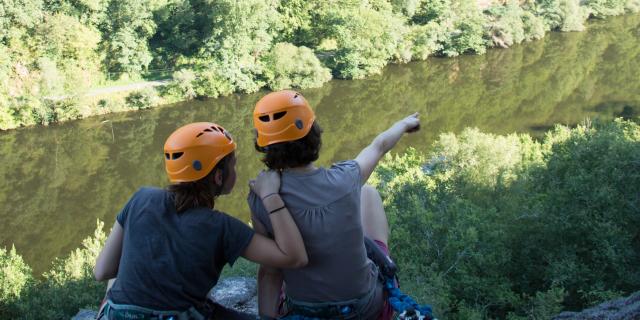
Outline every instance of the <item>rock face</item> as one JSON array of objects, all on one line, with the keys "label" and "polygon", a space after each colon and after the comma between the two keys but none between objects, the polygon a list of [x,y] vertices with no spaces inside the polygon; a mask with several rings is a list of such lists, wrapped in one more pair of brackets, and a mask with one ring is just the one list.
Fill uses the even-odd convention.
[{"label": "rock face", "polygon": [[624,320],[640,320],[640,291],[639,291],[631,295],[632,296],[609,301],[588,309],[586,309],[580,312],[563,312],[552,319],[554,320]]},{"label": "rock face", "polygon": [[[228,308],[251,314],[257,314],[257,284],[255,279],[244,277],[230,277],[221,280],[208,294],[209,298]],[[76,316],[73,317],[72,320],[91,320],[95,319],[97,312],[93,310],[81,309]]]},{"label": "rock face", "polygon": [[97,315],[97,311],[85,309],[80,309],[80,311],[75,316],[70,319],[73,320],[91,320],[95,319]]},{"label": "rock face", "polygon": [[256,279],[244,277],[230,277],[222,280],[210,291],[209,296],[211,300],[215,301],[224,306],[235,310],[257,315],[257,284]]}]

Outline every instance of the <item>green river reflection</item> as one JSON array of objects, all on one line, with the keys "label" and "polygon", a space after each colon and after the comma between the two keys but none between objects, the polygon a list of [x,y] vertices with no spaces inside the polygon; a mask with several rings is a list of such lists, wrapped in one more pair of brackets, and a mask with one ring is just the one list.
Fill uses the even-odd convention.
[{"label": "green river reflection", "polygon": [[[637,119],[640,109],[640,15],[630,15],[591,23],[587,31],[579,33],[552,33],[542,40],[504,50],[490,50],[485,56],[465,56],[452,59],[430,59],[426,62],[389,66],[381,75],[358,81],[332,81],[321,88],[302,91],[316,111],[318,120],[324,129],[324,143],[319,163],[323,165],[354,157],[375,135],[398,119],[415,111],[421,112],[422,130],[404,140],[395,152],[411,146],[424,151],[443,132],[458,132],[469,126],[497,134],[528,132],[538,137],[555,124],[575,125],[589,118],[611,119],[620,116]],[[232,96],[213,100],[188,102],[145,111],[110,115],[53,126],[28,128],[0,133],[2,164],[0,171],[0,246],[15,247],[37,274],[47,270],[54,258],[66,255],[94,230],[98,218],[110,228],[119,209],[137,188],[144,185],[163,186],[167,183],[163,168],[162,146],[166,137],[178,126],[195,121],[215,121],[231,131],[238,143],[238,182],[233,194],[219,199],[217,207],[247,221],[249,212],[245,202],[247,191],[246,181],[262,168],[253,146],[251,111],[262,93]]]}]

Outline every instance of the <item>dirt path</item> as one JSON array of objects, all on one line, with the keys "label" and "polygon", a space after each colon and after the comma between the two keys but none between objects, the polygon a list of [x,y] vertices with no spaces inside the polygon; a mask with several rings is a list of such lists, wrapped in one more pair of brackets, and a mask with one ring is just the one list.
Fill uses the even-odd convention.
[{"label": "dirt path", "polygon": [[[168,84],[172,80],[166,79],[168,80],[158,80],[141,82],[124,85],[115,86],[100,88],[91,89],[91,90],[82,96],[86,97],[91,97],[110,94],[120,92],[124,92],[145,89],[145,88],[163,86]],[[54,101],[65,99],[69,96],[51,96],[45,98]]]},{"label": "dirt path", "polygon": [[477,0],[478,5],[480,9],[485,9],[489,7],[492,3],[494,1],[490,0]]},{"label": "dirt path", "polygon": [[168,84],[171,80],[158,80],[154,81],[149,81],[129,84],[125,85],[108,87],[104,88],[99,88],[90,90],[85,96],[89,97],[119,92],[126,91],[131,91],[145,89],[143,88],[162,86]]}]

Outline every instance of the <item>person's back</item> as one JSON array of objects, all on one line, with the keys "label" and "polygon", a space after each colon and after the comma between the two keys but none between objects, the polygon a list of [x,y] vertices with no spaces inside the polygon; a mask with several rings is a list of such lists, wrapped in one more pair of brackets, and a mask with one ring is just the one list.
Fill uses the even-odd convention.
[{"label": "person's back", "polygon": [[[287,205],[303,237],[309,260],[307,266],[297,269],[284,269],[283,273],[286,284],[286,294],[293,299],[315,302],[346,300],[362,297],[369,291],[374,276],[371,272],[371,262],[367,259],[363,241],[363,230],[360,221],[360,198],[359,169],[353,160],[337,164],[328,169],[319,168],[305,174],[287,170],[282,171],[280,194]],[[273,232],[267,214],[256,194],[250,193],[249,204],[257,219],[266,227],[270,234]]]},{"label": "person's back", "polygon": [[217,196],[230,193],[236,182],[235,143],[225,129],[215,123],[201,122],[186,125],[173,132],[165,142],[164,151],[165,168],[171,184],[165,189],[142,188],[135,193],[121,211],[105,244],[97,259],[94,271],[95,278],[100,281],[116,278],[113,287],[109,289],[98,318],[103,320],[124,319],[230,319],[252,319],[252,316],[233,311],[207,301],[207,293],[216,283],[225,264],[232,265],[239,255],[258,263],[281,267],[298,267],[306,264],[307,258],[301,236],[278,193],[280,178],[276,172],[264,172],[249,186],[261,197],[264,206],[272,213],[269,218],[276,228],[274,235],[275,241],[257,234],[243,222],[213,209]]},{"label": "person's back", "polygon": [[122,253],[118,273],[119,275],[107,297],[117,304],[137,305],[158,310],[185,310],[197,303],[201,303],[209,290],[216,284],[223,267],[227,263],[233,263],[248,244],[253,234],[251,230],[242,226],[240,222],[221,212],[204,207],[192,208],[178,214],[173,198],[169,192],[163,189],[151,188],[140,188],[117,217],[124,230]]},{"label": "person's back", "polygon": [[[259,291],[259,312],[261,316],[273,317],[288,315],[325,319],[375,319],[380,316],[388,320],[392,313],[384,304],[383,285],[378,279],[378,269],[366,256],[364,236],[371,238],[387,254],[388,226],[379,194],[370,186],[363,186],[384,153],[394,146],[403,133],[417,130],[419,123],[416,114],[409,116],[381,134],[353,160],[339,163],[328,169],[314,167],[314,163],[319,157],[322,131],[315,119],[315,115],[302,95],[294,91],[284,90],[268,94],[258,101],[254,110],[253,120],[256,131],[255,149],[264,155],[262,160],[268,168],[282,172],[281,194],[301,232],[309,257],[309,265],[298,270],[276,269],[262,265],[258,271]],[[268,211],[262,208],[256,196],[250,193],[248,201],[253,214],[254,229],[261,234],[270,235],[273,229],[268,221]],[[283,310],[278,297],[283,281],[286,295]]]}]

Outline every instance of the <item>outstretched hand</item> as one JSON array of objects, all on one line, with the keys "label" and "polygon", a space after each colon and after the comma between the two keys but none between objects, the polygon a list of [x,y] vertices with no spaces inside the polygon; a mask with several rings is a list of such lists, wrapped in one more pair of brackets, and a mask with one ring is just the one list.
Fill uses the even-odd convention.
[{"label": "outstretched hand", "polygon": [[280,186],[281,182],[280,173],[277,171],[271,170],[266,171],[261,171],[255,180],[249,180],[249,186],[252,191],[261,198],[274,193],[279,193]]},{"label": "outstretched hand", "polygon": [[409,116],[399,121],[404,127],[405,128],[405,132],[410,133],[417,132],[420,128],[420,124],[419,113],[416,112]]}]

